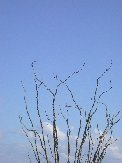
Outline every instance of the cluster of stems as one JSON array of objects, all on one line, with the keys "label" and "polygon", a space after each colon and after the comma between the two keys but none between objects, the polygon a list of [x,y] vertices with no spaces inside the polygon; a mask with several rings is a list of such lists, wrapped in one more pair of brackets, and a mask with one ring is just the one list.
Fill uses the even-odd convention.
[{"label": "cluster of stems", "polygon": [[[24,99],[27,116],[30,122],[31,128],[27,127],[23,121],[22,116],[19,116],[20,124],[21,122],[22,129],[26,136],[31,146],[35,159],[37,163],[41,163],[42,157],[44,161],[42,162],[51,163],[60,163],[62,162],[59,150],[59,140],[57,126],[57,115],[56,102],[57,94],[61,86],[65,87],[72,101],[73,105],[65,105],[67,115],[69,115],[70,110],[73,106],[79,113],[79,125],[77,133],[77,136],[75,140],[74,158],[71,158],[71,150],[72,146],[71,137],[71,129],[69,121],[69,117],[64,114],[63,110],[60,105],[60,111],[58,115],[65,121],[67,130],[66,132],[67,142],[67,156],[66,163],[101,163],[105,156],[108,148],[113,142],[118,139],[113,139],[113,128],[120,120],[120,110],[115,115],[111,115],[108,111],[108,107],[105,103],[101,102],[101,97],[108,92],[112,88],[110,80],[110,85],[108,89],[100,93],[98,90],[100,81],[104,76],[111,68],[112,64],[112,60],[109,67],[97,78],[95,91],[94,92],[93,98],[91,98],[92,102],[91,108],[89,110],[85,110],[81,107],[80,107],[75,98],[68,84],[67,84],[70,79],[76,75],[79,74],[85,65],[85,62],[82,67],[82,68],[74,72],[70,75],[64,80],[59,79],[57,75],[54,77],[58,83],[54,91],[48,87],[45,83],[38,78],[35,72],[35,68],[34,66],[35,62],[32,62],[32,66],[34,77],[35,86],[36,94],[36,107],[37,119],[39,119],[40,127],[40,132],[36,130],[29,111],[26,98],[26,95],[24,95]],[[49,92],[52,99],[52,119],[45,110],[47,120],[50,122],[53,127],[53,131],[52,138],[50,141],[49,135],[45,133],[41,110],[40,108],[39,99],[40,87],[42,87]],[[105,114],[106,122],[104,126],[104,129],[101,134],[101,131],[98,124],[97,124],[96,128],[98,132],[97,139],[97,143],[94,142],[93,134],[92,121],[93,118],[99,109],[99,105],[102,105],[105,110]],[[29,134],[30,132],[33,133],[34,140],[30,140]],[[82,151],[86,148],[87,143],[87,154]],[[32,162],[30,154],[28,156],[30,163]],[[85,126],[82,125],[82,122],[85,118]],[[23,83],[22,84],[23,89],[26,94],[26,92]],[[51,140],[53,141],[53,147],[52,145]],[[84,112],[84,117],[82,116]]]}]

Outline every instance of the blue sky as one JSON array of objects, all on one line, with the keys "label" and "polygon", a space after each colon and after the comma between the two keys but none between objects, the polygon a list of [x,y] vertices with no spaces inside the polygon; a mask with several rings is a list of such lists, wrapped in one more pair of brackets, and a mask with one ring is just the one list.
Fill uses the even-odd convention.
[{"label": "blue sky", "polygon": [[[21,114],[25,116],[23,97],[23,91],[21,87],[20,81],[23,80],[24,84],[28,91],[28,101],[33,105],[34,88],[33,77],[31,66],[31,62],[35,60],[37,61],[36,70],[39,77],[47,83],[50,87],[54,88],[55,83],[53,79],[53,74],[58,74],[63,79],[68,75],[81,67],[84,62],[86,62],[84,69],[79,75],[73,78],[70,84],[77,98],[82,100],[78,100],[80,104],[85,107],[89,106],[90,97],[93,95],[97,78],[110,63],[111,58],[113,61],[113,65],[111,71],[102,79],[100,90],[108,88],[108,82],[111,78],[113,88],[104,98],[105,102],[110,106],[110,111],[114,112],[122,108],[122,89],[121,85],[122,73],[122,25],[122,1],[120,0],[77,0],[44,0],[23,0],[19,1],[13,0],[0,0],[0,138],[1,146],[6,145],[2,151],[11,150],[9,145],[16,144],[20,144],[25,140],[23,135],[19,134],[20,126],[18,119],[18,115]],[[115,135],[122,139],[122,127],[120,124],[116,126],[116,131]],[[12,157],[4,159],[5,152],[4,152],[0,159],[2,163],[14,162]],[[98,115],[98,119],[102,121],[101,116]]]}]

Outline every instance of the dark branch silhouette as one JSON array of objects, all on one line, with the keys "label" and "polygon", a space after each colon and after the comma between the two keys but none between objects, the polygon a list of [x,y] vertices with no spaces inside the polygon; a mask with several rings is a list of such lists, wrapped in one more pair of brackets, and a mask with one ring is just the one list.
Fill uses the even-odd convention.
[{"label": "dark branch silhouette", "polygon": [[[23,121],[23,117],[19,116],[20,124],[21,122],[22,129],[29,142],[33,152],[35,159],[37,163],[41,163],[42,156],[47,163],[60,163],[61,159],[59,145],[60,141],[59,140],[58,133],[57,118],[58,116],[63,119],[66,124],[67,150],[67,157],[66,162],[69,163],[73,162],[74,163],[101,163],[105,156],[108,148],[112,144],[118,140],[113,138],[113,127],[121,120],[120,113],[122,112],[118,111],[114,116],[109,113],[108,106],[100,99],[112,89],[111,80],[110,81],[108,89],[104,90],[103,92],[99,93],[100,82],[106,73],[111,69],[112,63],[112,59],[110,65],[97,79],[96,82],[96,86],[93,97],[91,98],[92,104],[90,109],[84,110],[78,103],[71,89],[68,84],[68,81],[72,79],[76,75],[80,73],[85,65],[85,62],[79,70],[75,71],[68,76],[63,80],[59,79],[58,74],[53,78],[56,79],[58,83],[54,91],[50,88],[48,86],[45,82],[38,79],[37,75],[35,71],[35,60],[31,65],[33,71],[34,77],[36,96],[36,114],[40,124],[40,131],[37,131],[36,127],[35,127],[28,108],[26,97],[26,91],[24,86],[22,82],[21,82],[24,92],[24,100],[26,113],[28,118],[30,122],[31,128],[28,128]],[[45,126],[42,119],[42,113],[40,108],[39,99],[40,87],[43,87],[49,93],[52,98],[52,118],[45,109],[45,116],[47,120],[52,126],[52,137],[50,140],[50,135],[47,133],[45,133]],[[74,109],[79,112],[79,125],[76,138],[75,136],[75,146],[73,158],[71,158],[71,148],[72,144],[71,139],[72,134],[71,133],[70,118],[69,114],[71,109]],[[100,104],[104,107],[106,121],[104,125],[104,129],[102,133],[97,122],[96,128],[98,132],[97,139],[97,144],[94,143],[94,139],[93,134],[94,129],[92,125],[92,120],[95,115],[99,109]],[[56,105],[57,95],[61,86],[64,86],[72,102],[72,104],[66,104],[63,108],[59,104],[59,114]],[[33,140],[30,139],[29,133],[33,133]],[[28,152],[28,156],[30,163],[32,162],[30,154]],[[83,152],[87,145],[87,152],[85,153]],[[85,121],[85,125],[83,127],[83,121]],[[52,142],[53,139],[53,144]]]}]

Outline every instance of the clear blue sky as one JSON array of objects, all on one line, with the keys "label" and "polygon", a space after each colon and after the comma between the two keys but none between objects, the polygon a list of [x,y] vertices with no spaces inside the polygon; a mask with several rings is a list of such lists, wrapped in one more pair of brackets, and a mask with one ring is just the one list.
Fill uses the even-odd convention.
[{"label": "clear blue sky", "polygon": [[[73,79],[73,90],[76,90],[76,95],[78,92],[78,97],[82,96],[84,106],[88,104],[89,106],[89,101],[86,100],[88,94],[92,95],[96,84],[96,79],[104,70],[109,65],[111,58],[113,61],[113,65],[111,70],[103,80],[103,84],[101,84],[101,88],[107,88],[109,79],[112,80],[113,89],[108,94],[105,98],[110,107],[112,112],[113,112],[122,108],[122,88],[121,84],[122,76],[122,1],[120,0],[67,0],[20,0],[0,0],[0,123],[1,145],[3,142],[8,144],[12,143],[16,143],[23,140],[17,136],[20,128],[18,117],[19,114],[24,114],[23,91],[22,92],[20,81],[23,80],[27,89],[28,89],[30,97],[34,93],[30,91],[33,90],[33,77],[31,67],[31,62],[34,60],[38,60],[36,68],[40,78],[47,82],[49,86],[53,86],[53,74],[59,74],[61,78],[64,78],[72,72],[77,69],[86,61],[86,65],[84,71],[79,74],[79,78]],[[122,126],[119,124],[116,128],[116,135],[122,138]],[[10,159],[8,162],[3,161],[2,163],[11,163]],[[79,86],[81,83],[81,92]]]}]

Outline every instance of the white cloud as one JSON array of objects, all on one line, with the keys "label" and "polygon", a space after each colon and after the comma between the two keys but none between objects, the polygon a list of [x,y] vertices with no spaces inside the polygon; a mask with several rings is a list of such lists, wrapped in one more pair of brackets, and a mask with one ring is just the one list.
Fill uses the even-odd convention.
[{"label": "white cloud", "polygon": [[[44,131],[49,134],[53,136],[53,125],[48,122],[43,122]],[[57,127],[57,132],[59,140],[62,140],[60,141],[66,140],[66,134],[59,129],[59,127]]]},{"label": "white cloud", "polygon": [[119,142],[116,142],[109,147],[108,150],[109,156],[110,154],[112,158],[113,156],[113,158],[121,160],[122,163],[122,138],[117,141]]},{"label": "white cloud", "polygon": [[[29,162],[27,155],[28,150],[32,155],[31,156],[31,157],[34,163],[36,162],[33,156],[33,153],[29,144],[30,143],[24,144],[15,143],[7,144],[1,143],[0,146],[0,162],[3,163],[11,163],[9,162],[16,163],[21,163],[21,162],[25,163]],[[104,159],[103,163],[121,163],[122,161],[122,139],[121,137],[118,141],[113,144],[108,148],[107,154],[105,157],[105,161]],[[64,163],[67,162],[67,138],[66,134],[57,127],[59,142],[59,149],[60,159],[60,163]],[[53,127],[50,123],[44,122],[43,121],[44,131],[45,129],[45,134],[49,134],[50,135],[49,139],[50,138],[51,147],[53,148]],[[71,135],[70,138],[71,151],[70,162],[73,163],[74,156],[75,150],[75,143],[76,137],[75,135]],[[30,132],[29,135],[30,140],[33,140],[34,136],[32,132]],[[98,133],[97,134],[97,130],[95,130],[94,133],[94,138],[96,138]],[[84,152],[87,151],[87,142],[84,147]],[[2,140],[3,135],[1,132],[0,135],[0,136]],[[79,143],[80,145],[81,138],[79,139]],[[48,149],[48,153],[50,153],[49,148]],[[38,141],[38,146],[40,146],[39,142]],[[42,162],[44,162],[43,158],[42,157]],[[53,160],[50,162],[53,163]],[[39,134],[41,135],[40,132]],[[39,149],[41,152],[40,148]],[[27,147],[28,145],[28,149]],[[102,131],[101,132],[102,134]],[[47,140],[46,141],[47,143]]]}]

